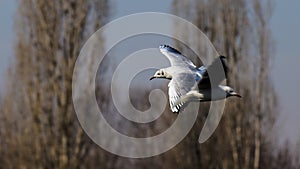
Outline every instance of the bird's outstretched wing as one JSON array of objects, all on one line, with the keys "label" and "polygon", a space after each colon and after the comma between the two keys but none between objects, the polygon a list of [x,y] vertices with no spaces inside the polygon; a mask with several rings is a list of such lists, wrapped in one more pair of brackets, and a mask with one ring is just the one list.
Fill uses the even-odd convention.
[{"label": "bird's outstretched wing", "polygon": [[181,73],[174,75],[172,79],[168,85],[169,89],[168,93],[169,95],[169,99],[170,105],[172,112],[177,113],[178,113],[187,105],[184,103],[177,104],[178,100],[180,100],[181,97],[185,95],[192,90],[197,86],[197,83],[195,77],[192,73],[186,72],[185,73]]},{"label": "bird's outstretched wing", "polygon": [[165,55],[167,57],[171,64],[171,66],[190,66],[194,68],[196,68],[197,67],[193,64],[191,60],[190,60],[179,52],[179,51],[167,45],[160,45],[159,48],[161,53]]},{"label": "bird's outstretched wing", "polygon": [[207,67],[205,72],[203,74],[203,78],[199,81],[198,86],[199,89],[210,88],[217,86],[225,79],[227,78],[227,68],[225,60],[226,59],[224,56],[220,56],[212,62],[212,64]]}]

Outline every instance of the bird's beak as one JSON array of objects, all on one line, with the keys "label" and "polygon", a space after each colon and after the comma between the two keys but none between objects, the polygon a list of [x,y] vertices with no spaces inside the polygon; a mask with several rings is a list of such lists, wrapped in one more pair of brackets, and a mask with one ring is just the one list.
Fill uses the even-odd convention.
[{"label": "bird's beak", "polygon": [[152,76],[154,77],[152,77],[148,80],[151,80],[157,77]]},{"label": "bird's beak", "polygon": [[243,97],[241,95],[237,93],[234,93],[231,95],[241,98]]}]

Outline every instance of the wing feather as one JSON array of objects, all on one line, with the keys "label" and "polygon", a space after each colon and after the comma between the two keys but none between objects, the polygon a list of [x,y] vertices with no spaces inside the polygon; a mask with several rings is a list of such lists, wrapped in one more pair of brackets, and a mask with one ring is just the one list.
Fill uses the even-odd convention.
[{"label": "wing feather", "polygon": [[224,56],[220,56],[212,62],[212,64],[208,66],[206,70],[203,74],[203,78],[199,81],[198,86],[199,89],[211,88],[219,85],[223,80],[227,78],[227,67],[225,62],[225,58]]},{"label": "wing feather", "polygon": [[187,66],[195,68],[197,67],[192,63],[192,61],[190,60],[179,52],[179,51],[167,45],[160,45],[159,48],[162,54],[163,54],[167,57],[171,64],[171,66]]},{"label": "wing feather", "polygon": [[168,94],[169,92],[169,99],[170,105],[172,112],[177,113],[179,113],[185,107],[185,103],[183,103],[177,104],[177,100],[178,100],[192,90],[197,86],[197,83],[194,74],[190,73],[179,73],[174,76],[168,85],[169,89]]}]

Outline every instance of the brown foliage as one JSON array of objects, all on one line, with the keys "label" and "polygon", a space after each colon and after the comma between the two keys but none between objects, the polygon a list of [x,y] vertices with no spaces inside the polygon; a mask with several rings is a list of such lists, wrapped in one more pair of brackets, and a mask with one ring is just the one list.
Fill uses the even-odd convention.
[{"label": "brown foliage", "polygon": [[7,97],[3,101],[3,116],[1,116],[1,128],[5,128],[1,131],[1,143],[3,158],[1,158],[1,165],[5,168],[86,168],[89,164],[93,164],[92,159],[96,159],[99,157],[92,149],[98,149],[85,134],[80,127],[73,109],[72,102],[72,76],[74,64],[79,53],[80,49],[87,38],[95,29],[100,27],[105,21],[108,10],[108,5],[107,1],[95,1],[91,0],[87,1],[65,1],[61,0],[49,1],[41,1],[32,0],[28,1],[20,1],[19,6],[18,19],[16,24],[17,28],[17,39],[15,47],[15,58],[14,67],[11,71],[9,79],[9,89],[6,93]]}]

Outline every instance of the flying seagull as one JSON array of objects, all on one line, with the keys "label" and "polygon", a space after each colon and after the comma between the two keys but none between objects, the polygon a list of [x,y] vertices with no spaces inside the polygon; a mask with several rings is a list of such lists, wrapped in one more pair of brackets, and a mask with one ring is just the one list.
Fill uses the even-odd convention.
[{"label": "flying seagull", "polygon": [[150,80],[157,78],[162,78],[171,80],[168,85],[169,91],[168,89],[170,107],[173,113],[178,113],[184,109],[187,105],[189,103],[193,101],[199,101],[201,102],[219,100],[224,99],[228,97],[233,96],[242,97],[229,86],[219,85],[226,78],[227,74],[227,68],[225,64],[225,56],[220,56],[211,63],[208,67],[202,66],[198,68],[188,58],[183,55],[177,50],[167,45],[160,45],[159,48],[161,53],[165,55],[171,63],[171,67],[159,69]]}]

